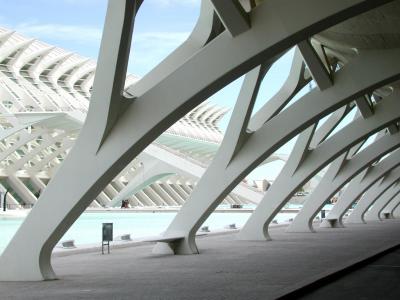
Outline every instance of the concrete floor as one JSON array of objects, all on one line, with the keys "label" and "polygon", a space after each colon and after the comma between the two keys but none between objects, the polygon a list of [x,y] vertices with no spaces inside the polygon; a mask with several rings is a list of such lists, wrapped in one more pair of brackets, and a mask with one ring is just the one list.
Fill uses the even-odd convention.
[{"label": "concrete floor", "polygon": [[306,294],[298,299],[305,299],[309,300],[316,299],[356,299],[373,300],[375,299],[396,300],[400,299],[400,250],[396,250],[382,257],[355,271],[317,289],[310,293]]},{"label": "concrete floor", "polygon": [[198,238],[198,244],[201,254],[184,256],[156,256],[151,253],[152,245],[148,245],[114,250],[109,256],[98,253],[80,254],[53,258],[53,265],[61,280],[44,282],[16,282],[0,283],[0,299],[159,299],[274,299],[320,278],[392,246],[400,244],[400,220],[388,220],[383,222],[360,225],[354,225],[340,229],[320,229],[315,234],[285,233],[283,227],[271,229],[271,235],[274,240],[267,242],[250,242],[236,241],[233,234]]}]

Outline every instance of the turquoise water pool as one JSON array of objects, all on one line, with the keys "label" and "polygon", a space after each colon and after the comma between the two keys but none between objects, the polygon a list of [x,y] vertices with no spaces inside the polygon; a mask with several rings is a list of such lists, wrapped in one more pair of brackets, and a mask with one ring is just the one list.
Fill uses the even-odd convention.
[{"label": "turquoise water pool", "polygon": [[[101,243],[102,223],[111,222],[114,224],[114,237],[124,234],[130,233],[132,238],[136,238],[157,235],[163,232],[168,226],[177,213],[171,212],[137,213],[138,212],[113,212],[91,213],[82,213],[81,216],[68,231],[61,240],[74,239],[77,246],[81,245],[90,244]],[[229,224],[235,223],[239,227],[243,226],[249,217],[251,213],[234,213],[228,212],[220,213],[216,212],[209,217],[203,225],[209,226],[210,230],[215,230],[222,229]],[[25,218],[20,218],[0,217],[0,253],[2,252]],[[280,223],[294,217],[294,213],[279,213],[275,219]]]}]

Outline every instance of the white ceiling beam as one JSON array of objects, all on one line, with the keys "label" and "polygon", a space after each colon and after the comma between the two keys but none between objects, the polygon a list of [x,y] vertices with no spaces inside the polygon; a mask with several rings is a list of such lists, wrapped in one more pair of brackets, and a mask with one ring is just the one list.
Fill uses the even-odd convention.
[{"label": "white ceiling beam", "polygon": [[317,85],[320,90],[324,90],[332,86],[332,80],[321,59],[311,44],[309,40],[304,40],[297,45],[303,57],[305,62],[307,65],[313,78]]},{"label": "white ceiling beam", "polygon": [[363,118],[367,118],[373,115],[373,110],[371,102],[368,95],[364,95],[366,96],[359,97],[359,98],[355,100],[357,107]]},{"label": "white ceiling beam", "polygon": [[249,16],[237,0],[227,1],[215,0],[211,0],[211,1],[218,16],[228,32],[234,37],[250,29],[250,21]]}]

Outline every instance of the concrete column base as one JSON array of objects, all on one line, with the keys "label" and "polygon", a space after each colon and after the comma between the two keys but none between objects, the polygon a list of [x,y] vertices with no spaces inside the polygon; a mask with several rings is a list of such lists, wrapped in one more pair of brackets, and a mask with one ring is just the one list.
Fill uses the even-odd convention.
[{"label": "concrete column base", "polygon": [[320,227],[323,228],[344,228],[345,226],[341,223],[339,219],[325,219],[321,222]]}]

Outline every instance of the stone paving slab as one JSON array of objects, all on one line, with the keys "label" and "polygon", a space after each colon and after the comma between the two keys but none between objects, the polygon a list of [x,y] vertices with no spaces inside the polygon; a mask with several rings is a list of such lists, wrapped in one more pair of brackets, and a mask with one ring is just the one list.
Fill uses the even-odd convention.
[{"label": "stone paving slab", "polygon": [[151,253],[152,245],[144,245],[136,247],[116,249],[109,255],[102,255],[98,253],[89,253],[53,258],[53,265],[60,280],[43,282],[0,282],[0,300],[15,299],[274,299],[297,287],[308,283],[337,269],[400,243],[400,220],[387,220],[368,224],[352,225],[346,228],[326,229],[318,229],[317,233],[285,233],[282,227],[270,229],[273,241],[257,242],[236,241],[234,234],[199,238],[198,245],[201,253],[197,255],[171,256],[158,256]]}]

